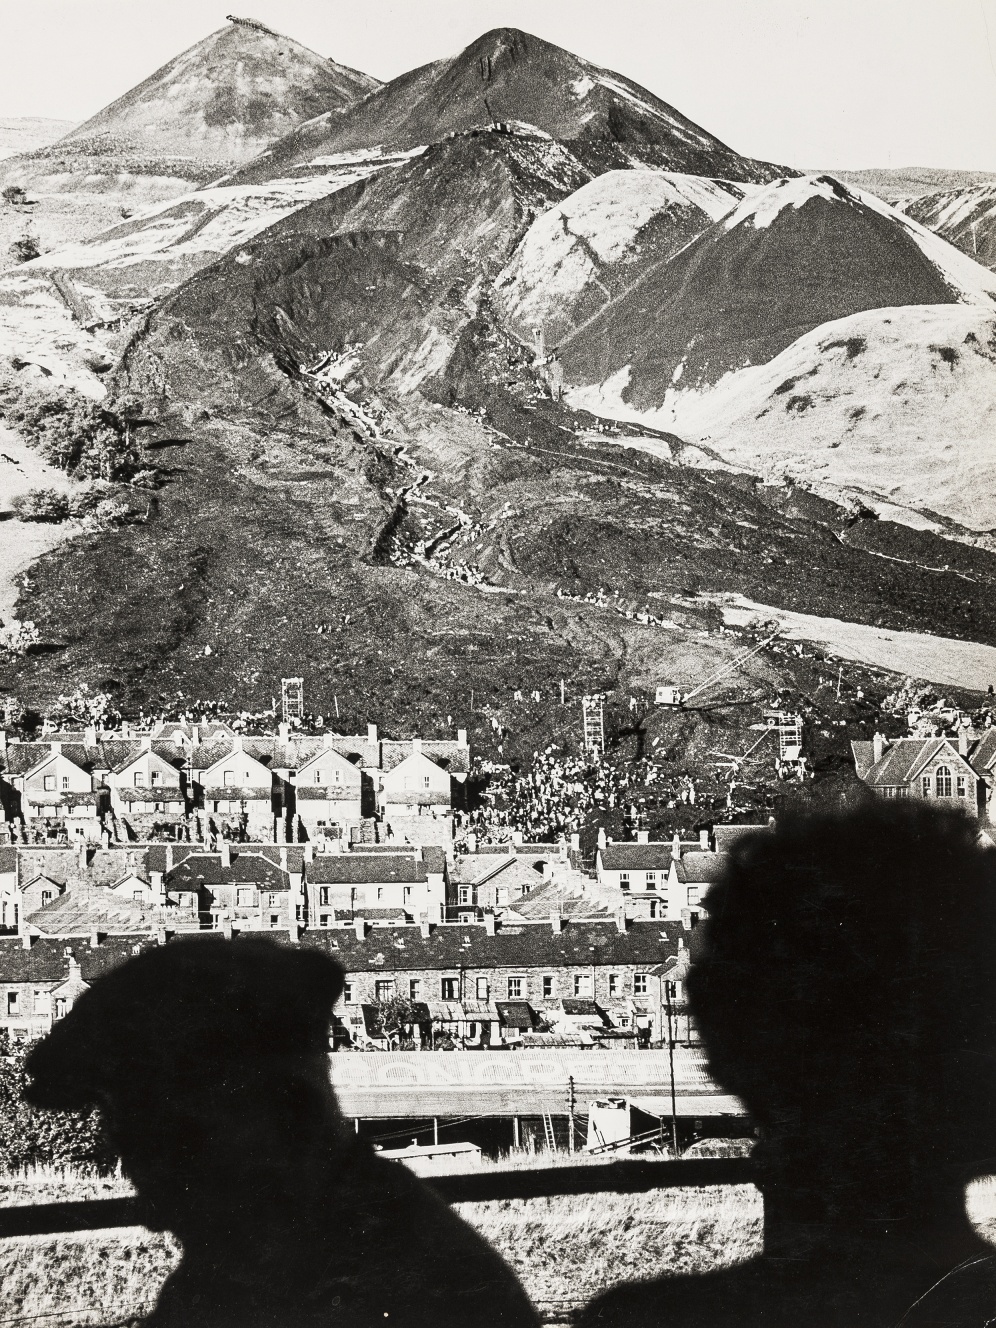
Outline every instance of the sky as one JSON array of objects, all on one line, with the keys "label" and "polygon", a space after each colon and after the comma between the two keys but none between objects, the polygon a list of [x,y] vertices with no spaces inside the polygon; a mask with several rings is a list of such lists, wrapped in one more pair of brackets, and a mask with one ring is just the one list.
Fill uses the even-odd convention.
[{"label": "sky", "polygon": [[[456,53],[484,31],[499,26],[519,27],[634,79],[742,153],[797,167],[847,168],[925,166],[996,171],[996,0],[608,0],[264,0],[234,0],[243,16],[256,18],[327,56],[386,80],[420,64]],[[146,77],[175,54],[224,24],[229,5],[199,0],[0,0],[0,117],[41,116],[78,121],[88,117]]]}]

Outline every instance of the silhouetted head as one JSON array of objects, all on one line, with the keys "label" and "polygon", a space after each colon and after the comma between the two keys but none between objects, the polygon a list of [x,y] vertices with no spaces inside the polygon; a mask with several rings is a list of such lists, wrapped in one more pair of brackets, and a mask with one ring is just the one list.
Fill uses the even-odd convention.
[{"label": "silhouetted head", "polygon": [[849,811],[786,819],[771,833],[752,837],[737,848],[723,879],[709,891],[702,948],[689,974],[689,997],[716,1079],[745,1102],[775,1148],[812,1165],[812,1176],[860,1177],[894,1189],[943,1184],[987,1171],[996,1151],[996,851],[979,843],[977,825],[964,815],[918,802],[875,802]]},{"label": "silhouetted head", "polygon": [[329,1087],[326,1056],[332,1009],[343,988],[342,970],[318,951],[281,946],[268,940],[192,937],[150,950],[101,977],[29,1056],[29,1101],[59,1111],[101,1106],[111,1138],[140,1193],[156,1200],[165,1215],[163,1224],[176,1225],[173,1199],[188,1211],[196,1195],[209,1205],[236,1175],[261,1192],[279,1187],[289,1154],[306,1152],[310,1140],[325,1131],[335,1104]]}]

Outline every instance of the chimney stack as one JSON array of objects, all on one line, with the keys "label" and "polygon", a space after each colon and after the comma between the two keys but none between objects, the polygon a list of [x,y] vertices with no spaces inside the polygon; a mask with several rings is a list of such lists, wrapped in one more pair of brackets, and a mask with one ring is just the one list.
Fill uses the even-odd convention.
[{"label": "chimney stack", "polygon": [[677,862],[681,862],[681,857],[682,851],[680,835],[677,829],[674,833],[672,841],[672,859]]},{"label": "chimney stack", "polygon": [[624,906],[620,906],[616,911],[615,916],[615,920],[618,931],[622,933],[626,932],[628,925]]},{"label": "chimney stack", "polygon": [[604,850],[607,846],[607,839],[604,827],[600,826],[597,833],[597,848],[600,850]]},{"label": "chimney stack", "polygon": [[422,743],[420,737],[413,737],[411,741],[412,751],[412,755],[422,755]]},{"label": "chimney stack", "polygon": [[306,864],[312,863],[314,858],[314,843],[311,841],[306,841],[303,847],[303,857]]},{"label": "chimney stack", "polygon": [[886,748],[886,741],[884,737],[881,733],[876,731],[873,737],[873,763],[877,764],[883,758]]},{"label": "chimney stack", "polygon": [[463,728],[457,729],[457,742],[459,746],[464,747],[468,746],[467,737],[467,730]]},{"label": "chimney stack", "polygon": [[156,933],[156,944],[161,947],[166,945],[167,941],[167,932],[165,927],[158,927]]},{"label": "chimney stack", "polygon": [[165,870],[167,874],[172,871],[174,865],[173,848],[173,843],[167,843],[165,849]]},{"label": "chimney stack", "polygon": [[649,843],[649,829],[638,829],[636,832],[636,843],[645,845]]},{"label": "chimney stack", "polygon": [[231,866],[231,853],[230,842],[226,839],[222,838],[219,842],[220,864],[223,869],[229,869]]},{"label": "chimney stack", "polygon": [[420,931],[423,939],[429,939],[431,935],[431,924],[427,914],[420,917]]},{"label": "chimney stack", "polygon": [[89,944],[91,949],[95,949],[99,947],[100,941],[100,934],[96,931],[91,931],[89,939]]},{"label": "chimney stack", "polygon": [[221,929],[224,939],[231,940],[233,933],[232,922],[230,917],[226,917],[222,919]]},{"label": "chimney stack", "polygon": [[95,726],[91,725],[85,729],[84,738],[84,742],[87,747],[95,747],[97,744],[97,730]]},{"label": "chimney stack", "polygon": [[708,829],[700,829],[699,836],[700,850],[706,852],[710,850],[709,833]]},{"label": "chimney stack", "polygon": [[279,859],[281,870],[288,871],[288,851],[286,845],[282,845],[279,849]]},{"label": "chimney stack", "polygon": [[554,935],[560,935],[563,929],[563,917],[559,910],[552,910],[550,916],[551,930]]},{"label": "chimney stack", "polygon": [[544,859],[540,865],[540,870],[542,878],[545,884],[552,879],[553,873],[552,865],[549,861]]},{"label": "chimney stack", "polygon": [[486,933],[490,938],[496,936],[497,924],[496,917],[493,911],[485,911],[484,917],[484,921]]},{"label": "chimney stack", "polygon": [[580,834],[577,832],[572,832],[569,839],[570,849],[575,852],[580,852]]},{"label": "chimney stack", "polygon": [[354,916],[354,930],[356,939],[361,941],[365,940],[366,932],[366,924],[365,919],[362,915]]},{"label": "chimney stack", "polygon": [[52,754],[61,754],[62,750],[62,741],[52,741],[50,744],[50,750]]},{"label": "chimney stack", "polygon": [[970,730],[964,726],[959,729],[958,736],[958,749],[959,753],[963,758],[967,758],[969,752],[970,738]]},{"label": "chimney stack", "polygon": [[523,842],[523,835],[521,831],[517,830],[513,830],[511,834],[511,840],[513,847],[521,846]]},{"label": "chimney stack", "polygon": [[153,902],[158,907],[163,907],[166,903],[166,893],[164,885],[164,876],[162,872],[154,871],[149,871],[150,883],[154,897]]},{"label": "chimney stack", "polygon": [[376,745],[378,741],[378,726],[372,723],[368,723],[367,728],[367,742],[372,745]]}]

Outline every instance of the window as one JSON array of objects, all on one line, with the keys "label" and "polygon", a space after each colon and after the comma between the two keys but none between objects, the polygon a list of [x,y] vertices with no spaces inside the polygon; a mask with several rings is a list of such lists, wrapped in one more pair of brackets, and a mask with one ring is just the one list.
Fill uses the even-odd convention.
[{"label": "window", "polygon": [[250,887],[238,887],[236,894],[237,896],[236,901],[237,907],[246,908],[254,906],[256,902],[254,889]]},{"label": "window", "polygon": [[144,895],[143,891],[139,889],[133,891],[133,902],[140,903],[144,902]]},{"label": "window", "polygon": [[544,998],[551,998],[554,994],[554,978],[550,975],[544,975],[542,979],[542,994]]},{"label": "window", "polygon": [[471,924],[476,920],[474,914],[470,912],[459,913],[459,922],[462,924]]},{"label": "window", "polygon": [[276,893],[269,893],[267,899],[267,906],[270,908],[278,907],[280,902],[280,896]]},{"label": "window", "polygon": [[928,774],[923,774],[921,781],[922,796],[926,799],[931,797],[932,789],[932,785],[931,776]]},{"label": "window", "polygon": [[342,1000],[346,1003],[352,1003],[354,999],[354,983],[348,980],[344,983]]},{"label": "window", "polygon": [[50,890],[43,890],[41,896],[41,901],[42,907],[44,907],[52,902],[53,896],[53,892]]},{"label": "window", "polygon": [[522,999],[524,988],[524,979],[520,976],[507,978],[507,995],[508,999]]},{"label": "window", "polygon": [[422,980],[418,978],[409,979],[409,999],[413,1001],[421,1000],[422,996]]},{"label": "window", "polygon": [[235,784],[235,779],[234,772],[230,770],[225,770],[223,773],[223,786],[231,786]]},{"label": "window", "polygon": [[428,790],[430,787],[430,776],[424,776],[422,781],[424,790]]},{"label": "window", "polygon": [[393,979],[385,979],[376,981],[375,986],[375,999],[380,1003],[390,1000],[395,994],[395,983]]},{"label": "window", "polygon": [[378,886],[377,891],[377,902],[383,902],[385,897],[385,892],[384,888]]},{"label": "window", "polygon": [[151,771],[151,782],[152,786],[156,786],[161,785],[162,781],[161,771]]},{"label": "window", "polygon": [[135,787],[144,787],[146,783],[145,775],[143,771],[137,770],[134,774],[134,783]]},{"label": "window", "polygon": [[319,916],[319,927],[329,927],[329,914],[325,913],[321,913]]},{"label": "window", "polygon": [[648,974],[634,974],[633,981],[633,989],[634,995],[646,995],[648,992]]},{"label": "window", "polygon": [[8,991],[7,996],[7,1016],[15,1016],[20,1013],[19,1002],[19,993],[16,991]]},{"label": "window", "polygon": [[950,797],[952,794],[952,776],[950,768],[942,765],[937,768],[935,775],[936,793],[937,797]]},{"label": "window", "polygon": [[575,997],[586,998],[591,998],[593,994],[592,974],[575,974],[573,979],[574,993]]},{"label": "window", "polygon": [[335,769],[331,772],[332,778],[331,782],[335,784],[342,784],[342,771]]},{"label": "window", "polygon": [[610,997],[618,996],[620,991],[619,975],[611,972],[608,976],[608,993]]},{"label": "window", "polygon": [[471,887],[467,886],[460,886],[458,894],[458,903],[461,905],[468,905],[472,903],[471,892]]},{"label": "window", "polygon": [[964,798],[967,796],[966,787],[966,778],[962,775],[958,775],[956,779],[956,793],[959,798]]},{"label": "window", "polygon": [[53,775],[47,775],[43,777],[43,786],[45,791],[56,791],[56,777]]},{"label": "window", "polygon": [[627,871],[621,871],[619,874],[619,886],[621,890],[626,891],[630,890],[630,873]]},{"label": "window", "polygon": [[55,1003],[55,1018],[58,1019],[64,1017],[67,1012],[67,998],[56,998]]},{"label": "window", "polygon": [[316,769],[314,776],[314,783],[317,785],[321,785],[325,782],[323,776],[323,771]]},{"label": "window", "polygon": [[323,906],[328,906],[331,902],[331,893],[330,888],[326,886],[319,887],[319,904]]},{"label": "window", "polygon": [[68,776],[62,776],[61,781],[61,787],[63,791],[69,791],[70,782]]},{"label": "window", "polygon": [[44,1014],[50,1012],[50,1004],[49,993],[43,990],[35,989],[33,993],[33,1009],[36,1014]]},{"label": "window", "polygon": [[270,928],[275,928],[279,927],[279,914],[269,914],[269,924]]},{"label": "window", "polygon": [[656,889],[657,875],[655,871],[647,871],[645,875],[645,883],[647,891]]},{"label": "window", "polygon": [[449,977],[441,979],[441,999],[449,1001],[455,1001],[459,999],[459,983],[457,978]]},{"label": "window", "polygon": [[489,983],[487,978],[478,978],[476,981],[476,998],[480,1001],[487,1001],[489,998]]},{"label": "window", "polygon": [[407,886],[403,888],[403,897],[405,901],[409,901],[412,895],[412,891],[411,887]]},{"label": "window", "polygon": [[687,893],[687,903],[689,908],[698,906],[700,899],[700,892],[699,888],[689,886]]},{"label": "window", "polygon": [[295,919],[298,923],[302,923],[304,920],[304,910],[302,905],[297,905],[295,908]]}]

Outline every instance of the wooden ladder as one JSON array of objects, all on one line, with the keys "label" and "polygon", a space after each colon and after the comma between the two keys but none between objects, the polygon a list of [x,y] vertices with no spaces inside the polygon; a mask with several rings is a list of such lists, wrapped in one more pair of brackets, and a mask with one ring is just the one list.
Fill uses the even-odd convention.
[{"label": "wooden ladder", "polygon": [[551,1151],[556,1151],[557,1147],[556,1140],[554,1133],[551,1113],[545,1111],[542,1116],[547,1147]]}]

